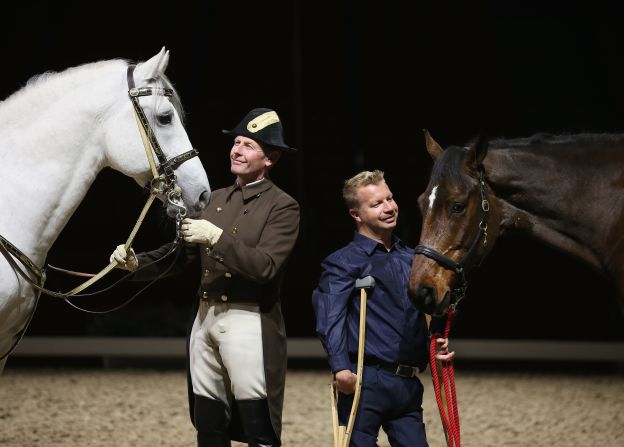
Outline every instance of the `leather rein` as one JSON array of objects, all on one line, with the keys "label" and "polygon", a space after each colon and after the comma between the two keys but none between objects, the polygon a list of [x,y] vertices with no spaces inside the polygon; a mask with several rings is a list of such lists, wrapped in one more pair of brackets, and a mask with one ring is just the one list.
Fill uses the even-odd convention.
[{"label": "leather rein", "polygon": [[[176,182],[175,169],[188,160],[200,154],[194,148],[168,160],[159,143],[139,102],[139,97],[155,95],[169,97],[173,96],[173,89],[153,87],[136,87],[133,76],[136,65],[128,65],[127,72],[128,94],[133,106],[134,113],[150,167],[152,178],[149,185],[150,189],[150,194],[129,236],[124,244],[126,251],[130,250],[133,241],[146,215],[154,200],[159,196],[164,196],[167,202],[177,208],[176,221],[176,234],[172,249],[155,263],[172,254],[179,245],[181,220],[186,216],[187,212],[181,198],[181,190]],[[99,272],[93,275],[67,271],[62,269],[52,268],[81,276],[90,276],[88,280],[67,292],[55,292],[44,287],[46,276],[46,266],[40,268],[24,253],[0,234],[0,252],[15,271],[29,284],[37,291],[32,312],[22,330],[16,335],[17,339],[8,351],[0,357],[0,362],[12,353],[23,336],[33,316],[41,293],[57,298],[63,299],[69,304],[77,309],[92,313],[107,313],[89,311],[80,308],[71,303],[68,298],[74,296],[92,296],[108,290],[133,274],[128,274],[111,286],[97,292],[85,294],[79,293],[98,281],[117,266],[117,262],[113,260]],[[152,281],[122,305],[127,304],[154,281]],[[158,160],[158,166],[154,158],[155,153]],[[123,306],[119,306],[109,311],[118,309]]]},{"label": "leather rein", "polygon": [[456,284],[451,291],[451,305],[453,310],[464,297],[468,286],[468,282],[466,278],[466,273],[477,264],[477,251],[481,243],[485,246],[487,245],[487,239],[488,219],[490,207],[485,186],[485,174],[483,166],[478,166],[478,173],[479,177],[478,181],[481,200],[479,230],[469,249],[460,261],[456,262],[445,255],[434,249],[421,245],[415,246],[415,253],[420,254],[432,259],[445,268],[454,271],[457,275]]}]

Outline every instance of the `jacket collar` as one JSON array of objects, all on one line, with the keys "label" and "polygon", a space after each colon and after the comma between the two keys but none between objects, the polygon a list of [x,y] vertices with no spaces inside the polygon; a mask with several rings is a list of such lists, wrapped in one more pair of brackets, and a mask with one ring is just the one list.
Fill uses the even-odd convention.
[{"label": "jacket collar", "polygon": [[242,195],[243,200],[246,201],[254,197],[258,197],[265,191],[269,189],[274,185],[271,180],[265,177],[265,178],[247,185],[240,187],[236,182],[227,189],[227,200],[230,200],[231,196],[235,191],[240,190]]},{"label": "jacket collar", "polygon": [[[355,231],[354,236],[353,242],[363,250],[367,255],[371,255],[379,248],[380,250],[387,251],[384,245],[374,240]],[[405,245],[402,240],[397,237],[398,236],[392,235],[392,246],[390,251],[396,250],[399,246],[404,247]]]}]

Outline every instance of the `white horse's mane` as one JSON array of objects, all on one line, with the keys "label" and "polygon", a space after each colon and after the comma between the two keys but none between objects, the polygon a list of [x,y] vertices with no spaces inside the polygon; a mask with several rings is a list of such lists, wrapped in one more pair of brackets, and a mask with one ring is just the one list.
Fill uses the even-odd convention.
[{"label": "white horse's mane", "polygon": [[[121,65],[126,66],[129,62],[123,59],[113,59],[89,63],[68,68],[60,72],[48,71],[31,77],[26,83],[24,87],[15,92],[0,103],[0,122],[7,123],[13,122],[18,116],[21,120],[34,111],[40,111],[47,103],[55,101],[58,97],[72,94],[72,88],[89,83],[94,84],[94,72],[99,77],[106,77],[107,71],[119,71]],[[184,121],[184,111],[179,96],[168,77],[163,73],[153,80],[163,87],[173,89],[174,93],[171,101],[182,121]]]},{"label": "white horse's mane", "polygon": [[104,66],[112,70],[122,64],[123,60],[111,60],[85,64],[69,68],[60,72],[54,72],[50,71],[31,77],[24,86],[0,103],[0,121],[6,123],[11,122],[18,117],[22,118],[29,115],[34,111],[38,111],[48,103],[54,101],[61,95],[71,94],[71,88],[68,93],[68,85],[76,87],[86,82],[93,82],[93,73],[97,70],[101,76]]}]

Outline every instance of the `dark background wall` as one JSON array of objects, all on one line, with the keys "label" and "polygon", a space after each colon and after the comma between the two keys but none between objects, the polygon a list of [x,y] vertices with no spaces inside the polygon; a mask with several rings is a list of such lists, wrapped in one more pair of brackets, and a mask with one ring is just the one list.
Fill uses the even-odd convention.
[{"label": "dark background wall", "polygon": [[[251,107],[275,107],[284,122],[287,142],[301,149],[296,155],[283,158],[272,177],[302,204],[302,233],[287,271],[283,304],[289,336],[314,337],[314,317],[309,298],[318,278],[320,260],[352,239],[353,225],[339,196],[343,180],[363,169],[383,169],[402,209],[398,234],[412,246],[417,243],[421,223],[415,200],[426,185],[431,162],[425,151],[421,129],[428,128],[441,144],[463,144],[482,131],[497,137],[522,137],[538,132],[621,132],[624,127],[624,90],[622,86],[624,39],[617,2],[579,5],[540,2],[430,2],[420,6],[411,2],[291,2],[163,2],[158,4],[33,2],[10,6],[3,11],[0,97],[20,89],[32,75],[103,59],[120,58],[146,60],[165,46],[172,52],[168,73],[181,95],[187,114],[187,131],[198,149],[214,190],[234,181],[228,169],[229,140],[219,130],[233,127]],[[534,241],[511,236],[500,240],[492,255],[471,276],[471,285],[454,332],[456,337],[606,340],[624,340],[624,323],[611,284],[583,264]],[[54,298],[43,297],[28,334],[81,335],[182,335],[199,277],[197,268],[177,277],[160,281],[121,310],[100,317],[79,313]],[[114,247],[125,240],[143,203],[144,193],[120,173],[103,171],[49,254],[49,263],[75,269],[95,271],[104,265]],[[153,248],[172,238],[171,227],[157,207],[150,214],[134,246],[139,250]],[[101,297],[75,299],[75,303],[97,310],[118,305],[138,289],[139,284],[126,284]],[[66,290],[70,284],[52,274],[48,285]]]}]

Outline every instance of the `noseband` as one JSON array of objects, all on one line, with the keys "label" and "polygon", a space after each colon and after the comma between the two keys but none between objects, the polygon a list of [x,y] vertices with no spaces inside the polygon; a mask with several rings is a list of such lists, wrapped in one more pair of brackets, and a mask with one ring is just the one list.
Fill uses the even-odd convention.
[{"label": "noseband", "polygon": [[477,251],[481,242],[485,247],[487,244],[487,230],[488,214],[490,209],[485,186],[485,175],[483,167],[479,165],[478,169],[479,179],[479,187],[481,198],[481,213],[479,225],[479,231],[470,248],[458,263],[443,254],[431,248],[421,245],[415,246],[415,253],[420,254],[432,259],[445,268],[454,271],[457,275],[456,286],[452,288],[451,292],[452,302],[451,306],[454,308],[464,298],[468,285],[466,278],[466,273],[477,264]]}]

